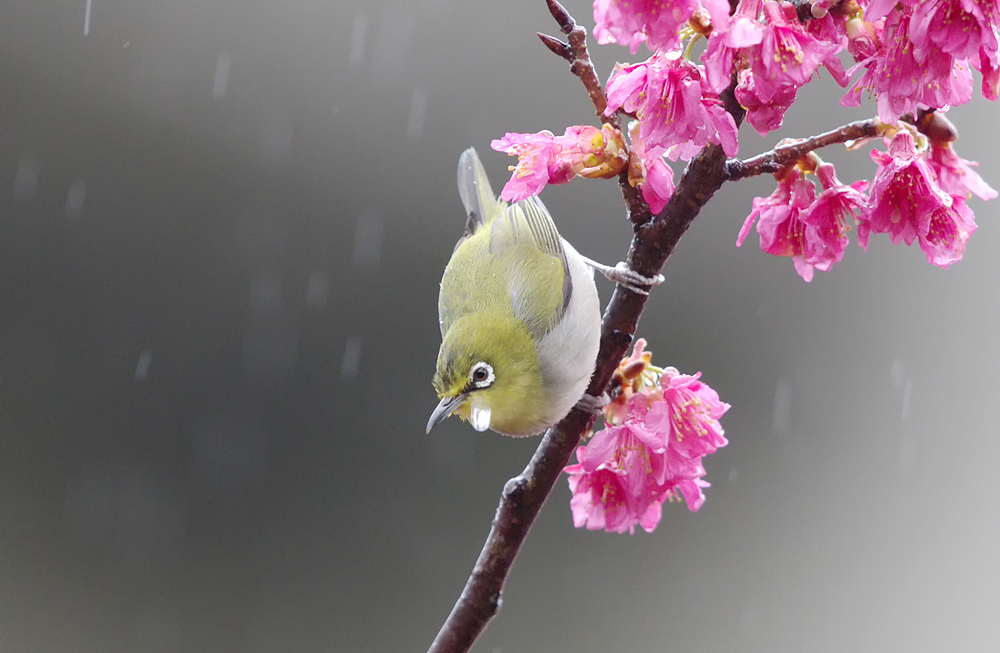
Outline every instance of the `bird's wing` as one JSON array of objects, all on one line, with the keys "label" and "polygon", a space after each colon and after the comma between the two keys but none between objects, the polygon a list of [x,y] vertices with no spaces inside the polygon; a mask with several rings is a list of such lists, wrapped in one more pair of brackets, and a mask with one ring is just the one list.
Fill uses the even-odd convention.
[{"label": "bird's wing", "polygon": [[547,209],[537,197],[530,197],[506,208],[492,223],[489,244],[489,252],[504,263],[508,276],[507,290],[513,306],[514,315],[523,320],[538,339],[552,329],[561,319],[572,294],[572,281],[562,240]]},{"label": "bird's wing", "polygon": [[489,224],[507,206],[493,194],[488,178],[475,150],[470,147],[462,153],[459,161],[457,178],[460,196],[466,213],[466,229],[463,240],[476,232],[479,227]]}]

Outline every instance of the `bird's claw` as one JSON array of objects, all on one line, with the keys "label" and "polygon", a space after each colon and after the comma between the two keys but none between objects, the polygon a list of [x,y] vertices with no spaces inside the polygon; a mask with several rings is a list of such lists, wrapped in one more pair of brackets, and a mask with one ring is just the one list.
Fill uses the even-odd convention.
[{"label": "bird's claw", "polygon": [[583,410],[593,415],[598,416],[602,414],[605,407],[610,403],[610,397],[606,392],[599,396],[594,396],[589,394],[585,394],[578,400],[577,405]]},{"label": "bird's claw", "polygon": [[584,257],[585,262],[608,279],[638,294],[649,295],[648,291],[642,287],[651,287],[661,284],[665,279],[661,273],[653,277],[647,277],[639,274],[633,270],[624,262],[619,262],[613,268]]},{"label": "bird's claw", "polygon": [[640,286],[652,287],[663,283],[665,279],[662,274],[658,274],[654,277],[647,277],[639,274],[633,270],[624,262],[618,262],[614,268],[608,268],[609,273],[604,274],[608,279],[638,294],[649,295],[648,291]]}]

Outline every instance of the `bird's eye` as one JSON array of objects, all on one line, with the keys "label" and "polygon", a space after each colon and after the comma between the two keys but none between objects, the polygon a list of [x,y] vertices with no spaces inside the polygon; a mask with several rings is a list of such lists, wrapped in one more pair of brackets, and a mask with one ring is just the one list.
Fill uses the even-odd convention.
[{"label": "bird's eye", "polygon": [[494,380],[494,373],[492,368],[488,363],[480,362],[474,365],[470,371],[469,378],[472,385],[476,388],[485,388],[491,385]]}]

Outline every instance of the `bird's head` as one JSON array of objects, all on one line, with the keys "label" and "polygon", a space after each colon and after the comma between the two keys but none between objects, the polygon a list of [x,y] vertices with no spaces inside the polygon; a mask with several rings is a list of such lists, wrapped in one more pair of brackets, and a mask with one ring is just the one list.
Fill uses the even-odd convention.
[{"label": "bird's head", "polygon": [[508,435],[532,435],[542,431],[546,404],[545,389],[534,338],[522,321],[511,316],[495,315],[484,311],[462,317],[452,325],[445,336],[439,352],[433,384],[440,399],[427,424],[427,432],[453,413],[470,422],[476,430],[483,431],[489,428]]}]

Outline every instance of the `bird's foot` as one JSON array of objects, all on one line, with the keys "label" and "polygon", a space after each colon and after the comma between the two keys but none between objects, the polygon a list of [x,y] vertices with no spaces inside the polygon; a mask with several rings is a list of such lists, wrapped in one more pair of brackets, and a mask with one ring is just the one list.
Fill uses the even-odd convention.
[{"label": "bird's foot", "polygon": [[661,284],[665,279],[662,274],[658,274],[654,277],[647,277],[639,274],[633,270],[624,262],[620,262],[614,267],[607,266],[585,257],[584,258],[587,264],[613,282],[623,286],[637,294],[648,295],[648,288]]},{"label": "bird's foot", "polygon": [[589,394],[585,394],[578,400],[577,405],[580,409],[595,416],[599,416],[603,413],[603,409],[610,403],[610,397],[606,392],[599,396],[594,396]]}]

